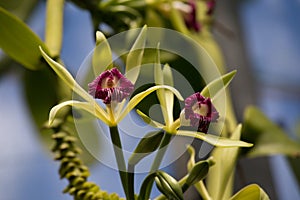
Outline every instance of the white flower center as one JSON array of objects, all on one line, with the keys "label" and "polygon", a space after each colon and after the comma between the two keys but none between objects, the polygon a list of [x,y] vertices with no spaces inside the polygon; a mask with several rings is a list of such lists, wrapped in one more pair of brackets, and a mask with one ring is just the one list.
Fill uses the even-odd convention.
[{"label": "white flower center", "polygon": [[193,104],[192,110],[196,113],[203,116],[207,116],[207,115],[209,111],[209,109],[207,105],[206,104],[202,104],[198,105],[197,102],[194,106]]}]

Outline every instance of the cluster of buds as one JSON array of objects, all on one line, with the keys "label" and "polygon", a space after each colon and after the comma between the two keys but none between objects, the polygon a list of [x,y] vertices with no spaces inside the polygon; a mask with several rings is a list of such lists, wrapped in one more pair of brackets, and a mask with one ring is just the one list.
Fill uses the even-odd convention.
[{"label": "cluster of buds", "polygon": [[55,154],[55,159],[61,162],[59,170],[60,178],[66,178],[69,182],[68,186],[64,189],[63,193],[68,193],[73,196],[75,200],[97,200],[101,199],[106,200],[121,200],[121,198],[115,193],[110,194],[105,191],[101,190],[96,184],[87,180],[90,174],[88,167],[83,164],[79,157],[81,150],[76,143],[76,137],[72,136],[69,132],[61,127],[64,125],[60,125],[54,128],[55,132],[52,137],[55,142],[55,144],[52,150]]}]

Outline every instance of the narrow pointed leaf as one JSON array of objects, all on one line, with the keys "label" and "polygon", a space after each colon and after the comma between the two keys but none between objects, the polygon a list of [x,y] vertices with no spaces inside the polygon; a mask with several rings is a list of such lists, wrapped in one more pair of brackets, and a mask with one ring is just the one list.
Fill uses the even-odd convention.
[{"label": "narrow pointed leaf", "polygon": [[38,46],[41,46],[48,52],[47,48],[40,38],[23,22],[19,19],[4,9],[0,7],[0,48],[7,54],[12,58],[23,65],[29,69],[34,70],[41,68],[43,65],[40,59],[41,57]]},{"label": "narrow pointed leaf", "polygon": [[251,141],[256,145],[250,149],[246,153],[247,156],[252,157],[264,156],[268,155],[281,154],[286,155],[292,157],[300,155],[300,143],[296,140],[291,139],[293,138],[288,137],[288,134],[284,132],[284,130],[274,123],[261,111],[257,108],[252,106],[246,109],[244,116],[244,120],[242,132],[242,138]]},{"label": "narrow pointed leaf", "polygon": [[127,56],[126,63],[126,77],[133,83],[135,83],[137,79],[139,74],[140,68],[142,61],[143,54],[146,41],[147,26],[144,26],[141,31],[139,35],[136,40]]},{"label": "narrow pointed leaf", "polygon": [[121,121],[132,109],[148,95],[153,92],[159,89],[167,89],[171,91],[176,95],[179,100],[183,100],[183,99],[180,93],[174,88],[169,86],[161,85],[159,86],[154,86],[150,88],[143,92],[139,93],[132,98],[126,106],[123,111],[116,119],[116,121],[117,123]]},{"label": "narrow pointed leaf", "polygon": [[128,161],[130,165],[135,165],[141,160],[156,150],[159,146],[163,137],[164,136],[163,131],[155,131],[147,134],[141,139],[130,158],[129,157],[129,161]]},{"label": "narrow pointed leaf", "polygon": [[158,122],[153,120],[145,114],[139,110],[136,110],[136,111],[139,115],[144,121],[146,123],[156,128],[158,128],[162,129],[164,126],[164,125]]},{"label": "narrow pointed leaf", "polygon": [[104,71],[109,68],[111,68],[113,61],[111,49],[109,44],[105,36],[102,32],[98,31],[96,33],[96,46],[94,50],[92,61],[92,64],[95,76],[100,74]]},{"label": "narrow pointed leaf", "polygon": [[236,73],[236,70],[233,71],[228,73],[215,80],[211,82],[201,91],[201,95],[205,96],[206,97],[210,97],[212,100],[216,98],[220,92],[226,88],[232,80]]},{"label": "narrow pointed leaf", "polygon": [[189,131],[183,130],[178,130],[176,134],[176,135],[190,137],[196,138],[204,141],[212,145],[219,147],[249,147],[253,146],[252,144],[238,140],[230,139],[213,135],[211,134],[207,134],[200,132]]},{"label": "narrow pointed leaf", "polygon": [[266,193],[262,188],[255,184],[251,184],[243,188],[232,197],[231,196],[230,200],[268,200],[270,199],[268,195]]}]

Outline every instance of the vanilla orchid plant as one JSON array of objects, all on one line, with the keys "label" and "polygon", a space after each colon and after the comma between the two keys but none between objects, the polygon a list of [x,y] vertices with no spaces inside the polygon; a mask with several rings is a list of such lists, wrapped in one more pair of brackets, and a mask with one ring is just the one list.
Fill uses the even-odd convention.
[{"label": "vanilla orchid plant", "polygon": [[[103,50],[96,49],[93,58],[95,71],[101,74],[88,84],[88,92],[79,85],[65,67],[52,59],[40,48],[41,54],[51,67],[67,86],[80,96],[83,100],[69,100],[61,103],[53,107],[50,112],[49,119],[49,123],[51,126],[59,111],[66,106],[72,106],[75,108],[85,110],[109,126],[111,140],[114,145],[114,150],[120,177],[125,194],[127,199],[133,199],[137,197],[141,200],[149,199],[154,179],[157,186],[162,193],[169,198],[174,199],[183,199],[183,192],[189,187],[204,178],[205,174],[200,177],[194,174],[190,176],[196,176],[196,181],[189,181],[185,183],[183,191],[177,182],[169,175],[162,171],[158,170],[166,150],[164,147],[168,145],[174,135],[196,138],[207,142],[213,145],[221,147],[250,147],[252,144],[237,140],[233,140],[216,136],[208,133],[210,123],[217,123],[219,117],[219,113],[213,105],[214,99],[219,91],[224,89],[232,79],[236,72],[229,73],[210,83],[200,92],[193,94],[185,100],[185,108],[183,109],[179,118],[174,120],[173,115],[174,95],[182,102],[184,97],[173,87],[173,79],[171,69],[167,64],[161,68],[159,48],[157,50],[154,71],[155,85],[135,95],[128,101],[134,90],[134,85],[138,77],[142,61],[144,47],[146,39],[147,27],[145,26],[140,33],[127,56],[125,74],[124,76],[113,64],[111,49],[104,36],[101,32],[97,32],[97,36],[98,46],[102,41],[105,44]],[[148,123],[152,125],[160,131],[150,137],[144,137],[138,145],[130,158],[126,167],[122,146],[122,142],[119,135],[118,125],[130,111],[134,109],[145,97],[155,90],[162,110],[165,125],[153,120],[137,109],[138,114]],[[135,196],[134,185],[134,168],[136,164],[150,153],[152,153],[155,149],[159,149],[152,165],[151,170],[142,185],[139,195]],[[100,71],[95,64],[100,62],[97,58],[97,53],[101,52],[105,57],[106,66],[100,65]],[[196,131],[180,129],[183,126],[191,126],[196,127]],[[209,96],[209,93],[212,88],[216,91],[213,96]],[[103,104],[99,104],[96,99],[102,100]],[[153,140],[158,137],[162,140]]]},{"label": "vanilla orchid plant", "polygon": [[[89,84],[82,85],[78,83],[63,65],[61,59],[61,50],[63,45],[65,0],[47,0],[46,11],[45,36],[43,41],[25,22],[26,18],[18,18],[31,9],[36,1],[28,2],[30,6],[22,6],[17,10],[12,9],[8,2],[0,6],[0,50],[6,53],[1,56],[1,69],[10,68],[15,62],[6,62],[12,59],[28,69],[23,73],[30,74],[31,79],[24,78],[28,107],[38,127],[44,127],[40,132],[50,132],[54,144],[52,149],[55,160],[60,161],[59,176],[68,180],[68,184],[63,191],[73,196],[75,200],[119,200],[120,194],[106,192],[95,183],[87,180],[90,175],[89,167],[84,164],[89,154],[84,151],[80,158],[81,148],[76,135],[79,131],[76,126],[77,112],[70,112],[70,107],[88,112],[93,120],[82,120],[91,124],[96,121],[108,128],[117,166],[126,199],[149,200],[153,195],[152,189],[154,184],[161,193],[155,200],[170,199],[182,199],[190,187],[195,187],[202,199],[209,200],[268,200],[268,196],[259,185],[253,184],[244,187],[234,195],[234,182],[235,168],[241,156],[254,157],[281,154],[294,158],[299,156],[300,142],[290,138],[258,109],[252,106],[245,109],[243,124],[239,124],[227,87],[235,75],[237,71],[227,72],[221,51],[212,33],[212,29],[227,34],[226,27],[222,27],[222,18],[215,22],[214,9],[219,5],[216,0],[74,0],[67,3],[72,3],[90,13],[92,27],[96,36],[96,45],[91,62],[94,76],[89,78]],[[191,154],[187,166],[187,173],[179,181],[161,169],[162,162],[175,137],[202,140],[204,145],[210,144],[209,158],[198,161],[193,146],[183,148]],[[131,116],[142,119],[153,131],[136,135],[140,138],[132,154],[128,155],[124,147],[119,132],[126,115],[137,112]],[[143,26],[145,24],[160,31],[147,35],[151,29],[144,26],[136,39],[132,42],[136,32],[120,42],[123,49],[123,42],[130,44],[131,48],[115,60],[114,56],[118,53],[105,37]],[[134,183],[138,165],[149,154],[154,155],[145,178],[137,184]],[[144,65],[149,59],[154,60],[153,70],[147,71],[147,78],[153,78],[150,86],[142,92],[138,86],[145,74]],[[180,90],[174,75],[175,70],[185,77],[194,90],[192,92]],[[174,41],[186,54],[182,56],[165,48],[167,42],[172,46]],[[159,107],[160,120],[148,113],[148,109],[157,103]],[[171,36],[175,32],[185,36],[178,41]],[[49,113],[49,126],[44,125],[50,107],[56,104]],[[187,38],[193,40],[193,45],[183,42]],[[211,72],[210,63],[219,70]],[[190,62],[188,56],[195,58],[197,63]],[[54,70],[59,79],[54,76],[48,66]],[[194,44],[199,45],[202,50],[194,49]],[[163,47],[160,53],[159,46],[155,49],[158,42]],[[71,99],[72,93],[76,94],[76,99]],[[240,147],[252,147],[243,151]],[[117,65],[120,60],[125,67]],[[86,115],[80,115],[80,119],[85,119]],[[146,40],[151,37],[156,42]],[[0,70],[3,73],[11,70]],[[46,138],[50,134],[42,134]],[[95,127],[90,127],[93,133]],[[148,45],[152,47],[149,52]]]}]

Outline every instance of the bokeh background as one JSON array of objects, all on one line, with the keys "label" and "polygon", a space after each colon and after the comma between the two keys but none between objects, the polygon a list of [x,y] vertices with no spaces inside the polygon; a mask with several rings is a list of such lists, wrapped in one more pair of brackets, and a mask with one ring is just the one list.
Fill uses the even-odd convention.
[{"label": "bokeh background", "polygon": [[[223,51],[228,69],[237,69],[238,73],[231,86],[235,107],[240,121],[243,116],[243,111],[247,105],[252,104],[257,105],[273,120],[282,126],[290,136],[296,138],[296,134],[300,135],[300,42],[299,38],[300,26],[300,0],[283,1],[277,0],[225,0],[217,1],[216,18],[214,33]],[[25,99],[23,83],[25,69],[17,64],[5,59],[5,55],[0,49],[0,199],[9,200],[29,199],[34,200],[68,200],[72,197],[60,193],[67,183],[58,177],[58,164],[52,160],[53,155],[41,142],[38,128],[35,126]],[[242,184],[257,182],[264,188],[271,198],[280,200],[291,199],[300,199],[300,192],[299,183],[288,161],[284,156],[278,155],[253,159],[243,159],[238,163],[237,188]],[[61,57],[72,73],[76,74],[77,70],[94,45],[93,31],[89,13],[78,8],[71,3],[67,2],[65,8],[63,49]],[[25,20],[28,25],[43,39],[45,23],[45,1],[11,1],[1,0],[0,5],[8,9]],[[91,180],[97,182],[105,190],[112,192],[116,191],[115,182],[110,180],[111,175],[114,171],[99,164],[91,166]]]}]

